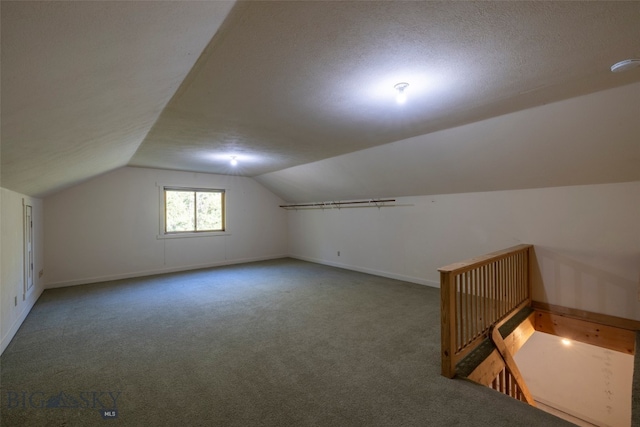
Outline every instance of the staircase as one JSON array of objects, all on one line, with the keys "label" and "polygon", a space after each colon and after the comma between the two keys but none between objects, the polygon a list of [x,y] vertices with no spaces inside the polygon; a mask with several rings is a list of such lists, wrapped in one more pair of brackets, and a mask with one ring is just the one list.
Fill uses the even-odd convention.
[{"label": "staircase", "polygon": [[531,301],[531,265],[532,245],[519,245],[514,247],[449,265],[440,269],[441,279],[441,303],[442,375],[451,378],[455,377],[464,378],[491,388],[534,406],[535,402],[513,357],[536,331],[545,333],[635,356],[631,426],[640,426],[640,352],[635,351],[639,341],[640,322],[632,320]]}]

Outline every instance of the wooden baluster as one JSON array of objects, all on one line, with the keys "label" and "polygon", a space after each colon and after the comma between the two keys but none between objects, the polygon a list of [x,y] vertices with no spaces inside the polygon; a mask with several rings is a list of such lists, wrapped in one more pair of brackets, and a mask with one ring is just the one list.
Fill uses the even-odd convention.
[{"label": "wooden baluster", "polygon": [[471,315],[472,326],[472,330],[471,339],[474,339],[477,335],[477,294],[475,278],[474,274],[474,270],[470,270],[472,271],[467,272],[468,277],[471,284],[471,299],[472,303],[470,317]]},{"label": "wooden baluster", "polygon": [[505,380],[503,393],[508,395],[509,393],[510,388],[511,384],[511,378],[508,372],[505,372]]},{"label": "wooden baluster", "polygon": [[521,286],[520,293],[520,301],[525,301],[527,298],[527,259],[526,252],[520,252],[520,288]]},{"label": "wooden baluster", "polygon": [[464,275],[467,286],[467,293],[468,303],[467,310],[465,313],[465,317],[467,321],[468,330],[467,341],[468,344],[473,338],[473,302],[472,285],[469,272],[465,272]]},{"label": "wooden baluster", "polygon": [[487,311],[488,305],[487,291],[486,274],[486,266],[482,266],[480,275],[481,279],[480,280],[482,284],[482,289],[483,303],[482,307],[483,313],[483,318],[482,327],[483,333],[487,329],[488,325],[487,320],[488,322],[488,309]]},{"label": "wooden baluster", "polygon": [[456,295],[456,307],[455,312],[456,320],[456,332],[457,330],[456,338],[453,343],[455,345],[456,351],[462,347],[462,337],[461,324],[462,302],[462,296],[461,298],[462,291],[460,281],[457,275],[454,280]]},{"label": "wooden baluster", "polygon": [[498,274],[498,279],[497,277],[498,283],[499,294],[498,298],[500,302],[500,310],[498,314],[498,319],[503,316],[502,315],[504,310],[504,285],[502,276],[503,274],[502,266],[502,262],[498,261],[496,265],[496,267]]},{"label": "wooden baluster", "polygon": [[504,280],[503,279],[504,287],[504,296],[505,306],[503,311],[503,315],[506,313],[511,305],[509,288],[510,284],[509,275],[509,260],[510,259],[506,258],[502,260],[502,268]]},{"label": "wooden baluster", "polygon": [[517,293],[516,264],[516,260],[515,256],[510,256],[510,276],[511,286],[510,284],[511,292],[511,298],[512,302],[511,307],[517,306]]},{"label": "wooden baluster", "polygon": [[515,257],[510,255],[509,260],[509,271],[510,293],[510,309],[517,305],[516,300],[517,300],[516,295],[516,289],[517,283],[515,277]]},{"label": "wooden baluster", "polygon": [[508,316],[514,308],[526,301],[531,302],[531,277],[530,258],[532,245],[518,245],[518,246],[447,266],[439,269],[441,275],[442,349],[443,359],[442,363],[443,375],[451,377],[455,374],[455,363],[471,350],[471,346],[477,345],[495,322]]},{"label": "wooden baluster", "polygon": [[510,275],[510,279],[511,301],[510,308],[517,306],[517,290],[516,267],[516,259],[515,255],[510,257],[509,256],[510,272],[509,270]]},{"label": "wooden baluster", "polygon": [[503,306],[501,316],[502,318],[506,314],[509,305],[508,294],[509,296],[508,289],[508,281],[506,265],[506,260],[502,259],[500,262],[501,266],[501,284],[503,292]]},{"label": "wooden baluster", "polygon": [[465,296],[465,309],[463,314],[465,321],[465,338],[464,343],[465,347],[470,341],[471,329],[471,317],[469,314],[471,302],[470,300],[469,289],[470,287],[467,278],[466,273],[463,277],[465,286],[465,290],[464,294]]},{"label": "wooden baluster", "polygon": [[463,275],[460,275],[456,278],[459,280],[461,289],[460,298],[461,296],[461,311],[459,315],[460,324],[461,340],[461,347],[464,347],[466,340],[466,319],[464,318],[464,314],[466,310],[467,301],[466,296],[466,286],[464,282],[464,278]]},{"label": "wooden baluster", "polygon": [[458,327],[459,335],[458,342],[459,340],[459,349],[464,347],[465,339],[465,323],[463,318],[464,314],[465,294],[464,284],[461,275],[457,275],[456,280],[460,289],[459,298],[460,296],[460,309],[457,314]]},{"label": "wooden baluster", "polygon": [[520,254],[517,254],[517,258],[515,259],[514,268],[514,277],[517,285],[516,290],[516,307],[521,301],[522,303],[521,294],[521,278],[520,280],[521,268],[522,264],[520,260]]},{"label": "wooden baluster", "polygon": [[498,319],[500,317],[501,307],[501,291],[499,281],[499,268],[497,260],[492,266],[494,271],[494,277],[495,299],[496,303],[495,305],[496,309],[495,314],[495,319]]},{"label": "wooden baluster", "polygon": [[493,298],[492,305],[492,316],[491,321],[493,324],[497,318],[498,307],[497,306],[498,303],[496,275],[495,268],[495,263],[490,264],[491,273],[491,282],[492,300]]},{"label": "wooden baluster", "polygon": [[527,300],[529,305],[531,305],[532,299],[532,288],[531,265],[531,261],[532,247],[528,247],[526,251],[525,266],[524,268],[526,276],[526,280]]},{"label": "wooden baluster", "polygon": [[527,283],[526,276],[527,278],[526,261],[526,252],[522,252],[521,255],[521,263],[520,267],[521,281],[521,301],[525,301],[527,297]]}]

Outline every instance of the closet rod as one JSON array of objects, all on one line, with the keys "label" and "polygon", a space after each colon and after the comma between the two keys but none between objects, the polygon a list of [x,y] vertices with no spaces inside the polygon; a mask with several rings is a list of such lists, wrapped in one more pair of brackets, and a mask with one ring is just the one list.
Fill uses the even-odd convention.
[{"label": "closet rod", "polygon": [[310,203],[296,204],[283,205],[279,205],[279,207],[284,208],[311,207],[324,207],[339,206],[353,204],[375,204],[389,202],[395,202],[395,199],[371,199],[369,200],[347,201],[339,201]]}]

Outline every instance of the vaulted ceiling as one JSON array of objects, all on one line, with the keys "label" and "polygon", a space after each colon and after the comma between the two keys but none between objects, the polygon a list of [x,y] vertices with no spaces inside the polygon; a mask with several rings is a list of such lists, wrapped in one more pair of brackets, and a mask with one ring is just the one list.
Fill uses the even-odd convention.
[{"label": "vaulted ceiling", "polygon": [[[640,69],[612,74],[608,68],[617,61],[640,56],[640,2],[369,2],[354,1],[158,2],[1,2],[1,121],[1,186],[26,194],[40,197],[124,165],[260,177],[311,163],[581,95],[640,81]],[[406,104],[395,104],[393,84],[408,81]],[[468,191],[475,189],[480,176],[468,177]],[[240,163],[233,169],[228,163],[233,155]]]}]

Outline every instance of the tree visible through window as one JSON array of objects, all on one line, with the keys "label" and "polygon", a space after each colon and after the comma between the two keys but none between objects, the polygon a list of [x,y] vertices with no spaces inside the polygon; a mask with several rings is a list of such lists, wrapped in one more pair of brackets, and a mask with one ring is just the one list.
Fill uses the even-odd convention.
[{"label": "tree visible through window", "polygon": [[201,232],[220,231],[224,231],[225,227],[224,204],[225,194],[224,190],[201,189],[169,188],[165,187],[164,191],[165,199],[165,233]]}]

